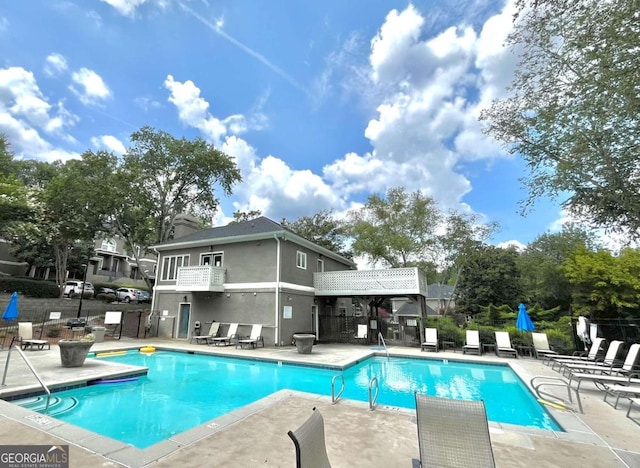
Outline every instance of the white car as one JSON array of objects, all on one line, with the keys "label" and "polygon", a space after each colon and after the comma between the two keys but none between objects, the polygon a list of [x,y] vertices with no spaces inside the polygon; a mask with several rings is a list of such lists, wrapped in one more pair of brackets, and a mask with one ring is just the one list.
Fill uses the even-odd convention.
[{"label": "white car", "polygon": [[92,284],[93,283],[85,282],[83,287],[83,282],[81,281],[70,280],[65,283],[64,291],[63,295],[69,297],[82,294],[86,297],[93,297],[94,293],[94,288]]},{"label": "white car", "polygon": [[116,300],[120,302],[127,302],[125,303],[134,302],[140,302],[142,298],[141,297],[138,290],[133,288],[118,288],[116,291]]}]

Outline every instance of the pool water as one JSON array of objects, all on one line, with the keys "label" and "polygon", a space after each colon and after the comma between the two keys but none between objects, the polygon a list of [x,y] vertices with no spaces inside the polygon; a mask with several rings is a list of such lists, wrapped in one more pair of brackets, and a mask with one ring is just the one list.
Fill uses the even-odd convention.
[{"label": "pool water", "polygon": [[[331,396],[331,380],[339,371],[331,369],[174,352],[160,351],[151,354],[134,352],[102,359],[123,363],[149,367],[148,375],[132,381],[93,385],[55,393],[62,409],[58,412],[53,406],[48,413],[56,418],[139,448],[144,448],[258,400],[282,389],[289,389]],[[416,359],[372,357],[344,370],[345,389],[342,398],[368,402],[369,383],[375,375],[380,386],[376,404],[415,409],[414,392],[459,399],[484,399],[489,420],[506,423],[553,430],[561,430],[509,367],[504,366]],[[336,392],[340,386],[340,379],[336,379]]]}]

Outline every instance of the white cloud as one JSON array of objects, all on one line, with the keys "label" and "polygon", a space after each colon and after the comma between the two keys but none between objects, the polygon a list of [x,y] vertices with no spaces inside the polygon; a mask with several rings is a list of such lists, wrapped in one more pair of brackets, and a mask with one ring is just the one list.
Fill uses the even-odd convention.
[{"label": "white cloud", "polygon": [[62,55],[57,53],[53,53],[46,57],[44,68],[45,73],[49,76],[54,76],[59,75],[65,72],[68,68],[67,59]]},{"label": "white cloud", "polygon": [[267,117],[258,112],[248,118],[241,114],[235,114],[222,119],[217,118],[209,112],[209,103],[201,95],[201,90],[190,80],[183,82],[175,81],[172,75],[168,75],[164,84],[171,94],[168,100],[177,107],[180,120],[184,123],[199,130],[216,145],[220,145],[224,137],[231,134],[239,135],[250,130],[259,130],[267,126]]},{"label": "white cloud", "polygon": [[98,149],[105,149],[118,155],[122,155],[126,152],[126,148],[122,142],[117,138],[111,135],[103,135],[98,137],[92,137],[91,141],[94,147]]},{"label": "white cloud", "polygon": [[79,70],[72,73],[72,80],[77,86],[71,85],[70,88],[80,100],[85,105],[98,103],[99,101],[103,101],[111,97],[112,93],[101,77],[94,71],[83,67]]},{"label": "white cloud", "polygon": [[151,98],[147,97],[139,97],[134,99],[135,104],[146,112],[148,112],[151,110],[158,109],[162,107],[161,103]]},{"label": "white cloud", "polygon": [[523,252],[526,248],[526,245],[517,240],[510,240],[508,241],[502,242],[497,245],[498,248],[506,249],[513,248],[519,252]]},{"label": "white cloud", "polygon": [[114,8],[121,14],[129,17],[133,17],[137,8],[147,2],[147,0],[101,0]]}]

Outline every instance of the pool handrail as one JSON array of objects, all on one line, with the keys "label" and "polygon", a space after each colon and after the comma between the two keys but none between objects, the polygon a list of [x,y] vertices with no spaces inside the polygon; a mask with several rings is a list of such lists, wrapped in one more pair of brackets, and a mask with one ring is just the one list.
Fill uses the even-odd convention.
[{"label": "pool handrail", "polygon": [[44,410],[44,414],[46,414],[50,405],[51,393],[49,389],[40,377],[35,369],[31,364],[26,356],[19,347],[10,345],[8,353],[2,380],[0,387],[6,386],[6,380],[10,359],[11,353],[13,349],[17,350],[27,366],[31,371],[38,381],[40,385],[47,394],[47,398],[46,405]]},{"label": "pool handrail", "polygon": [[385,350],[388,359],[389,361],[389,353],[383,336],[381,332],[378,332],[378,348],[380,348],[380,344],[382,341],[382,345]]},{"label": "pool handrail", "polygon": [[[331,386],[332,404],[335,404],[338,400],[344,391],[345,389],[345,382],[343,374],[336,374],[332,379]],[[338,377],[340,377],[342,381],[341,389],[340,390],[336,396],[335,391],[335,382]]]},{"label": "pool handrail", "polygon": [[[373,376],[369,383],[368,394],[369,392],[369,408],[372,412],[375,409],[375,405],[379,391],[379,385],[377,377]],[[372,394],[372,389],[375,382],[375,394]]]}]

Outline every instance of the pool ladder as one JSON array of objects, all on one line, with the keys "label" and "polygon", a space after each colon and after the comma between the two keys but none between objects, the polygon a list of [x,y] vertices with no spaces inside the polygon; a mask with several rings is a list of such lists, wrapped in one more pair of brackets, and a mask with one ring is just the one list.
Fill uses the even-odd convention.
[{"label": "pool ladder", "polygon": [[[578,391],[571,387],[570,383],[565,379],[560,377],[542,376],[534,376],[529,383],[536,393],[539,399],[544,400],[542,403],[547,402],[546,398],[550,398],[549,404],[563,406],[571,406],[573,403],[573,399],[571,393],[572,389],[576,394],[576,399],[580,413],[584,413]],[[568,401],[567,401],[540,388],[546,386],[564,387],[567,389],[568,397]]]},{"label": "pool ladder", "polygon": [[380,343],[382,343],[382,346],[386,353],[388,361],[389,359],[389,353],[383,336],[381,332],[378,332],[378,348],[382,347],[381,346]]},{"label": "pool ladder", "polygon": [[[345,383],[344,379],[343,374],[337,374],[332,378],[331,387],[332,400],[332,404],[336,403],[344,391],[345,387]],[[374,410],[376,405],[376,401],[378,396],[379,390],[379,385],[377,377],[373,376],[368,385],[369,407],[370,410]],[[341,381],[341,387],[338,393],[336,395],[335,388],[335,384],[338,377]]]},{"label": "pool ladder", "polygon": [[3,377],[1,382],[0,387],[6,386],[6,380],[11,354],[12,350],[15,349],[20,355],[24,361],[27,366],[31,371],[36,378],[47,395],[46,404],[43,413],[46,414],[50,404],[51,394],[50,390],[44,383],[34,368],[29,361],[26,356],[19,347],[10,345],[5,366]]}]

